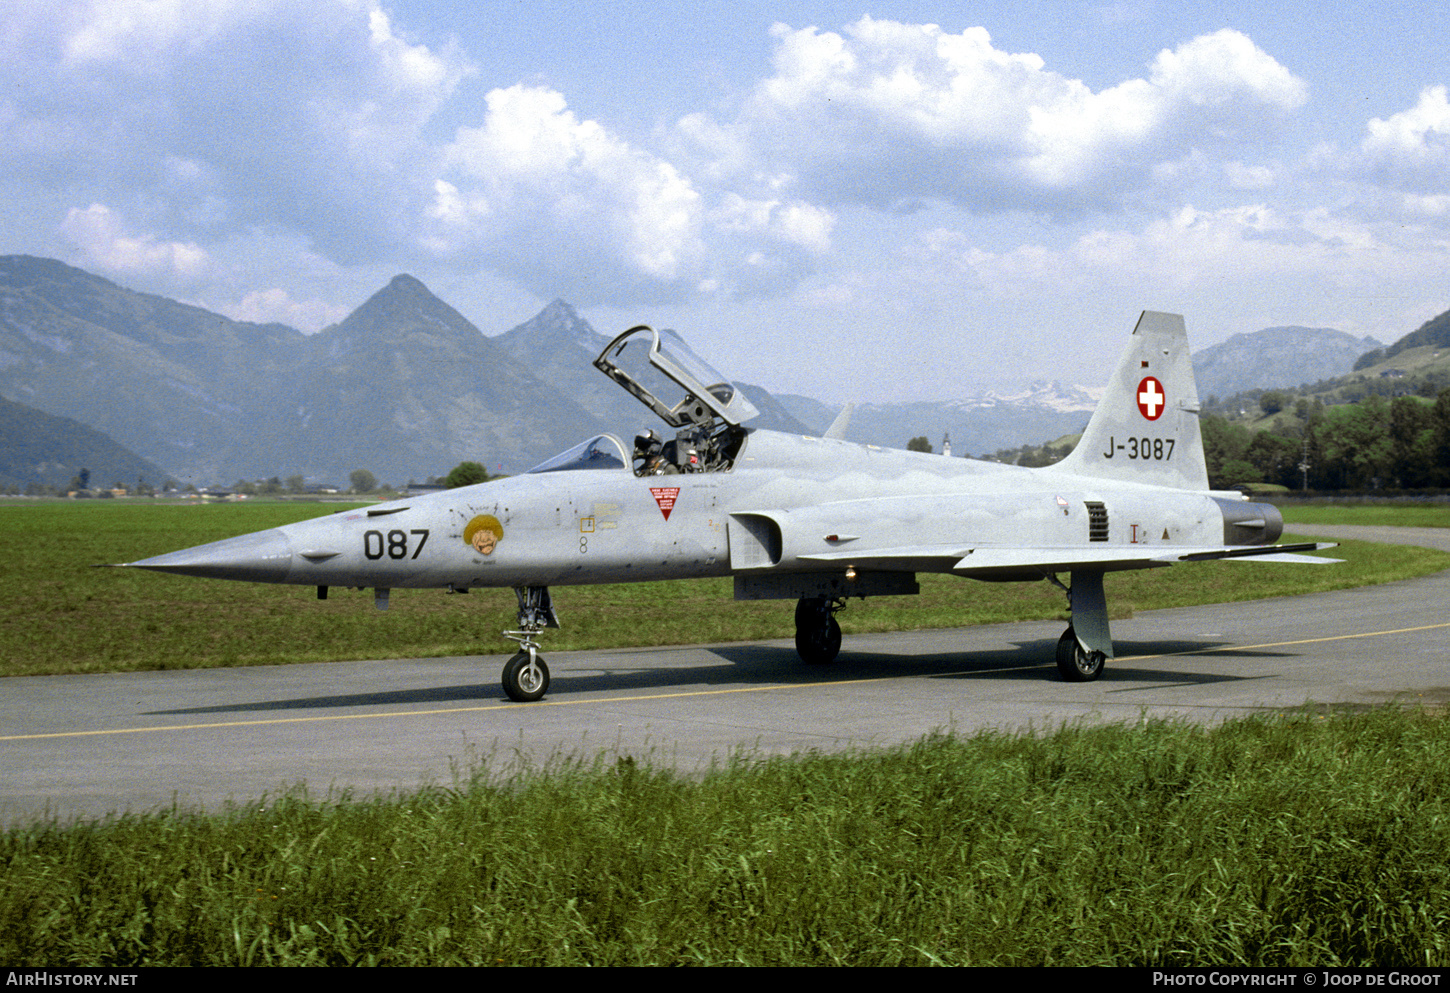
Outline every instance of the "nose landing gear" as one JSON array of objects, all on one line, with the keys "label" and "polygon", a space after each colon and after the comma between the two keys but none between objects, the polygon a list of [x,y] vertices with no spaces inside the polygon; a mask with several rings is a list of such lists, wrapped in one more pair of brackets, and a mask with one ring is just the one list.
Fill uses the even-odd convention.
[{"label": "nose landing gear", "polygon": [[550,679],[548,667],[538,653],[537,637],[546,628],[559,628],[559,623],[552,607],[550,594],[547,587],[515,587],[518,603],[518,630],[504,631],[504,636],[519,643],[521,649],[507,661],[502,672],[502,685],[507,696],[517,702],[532,702],[541,699],[547,691]]}]

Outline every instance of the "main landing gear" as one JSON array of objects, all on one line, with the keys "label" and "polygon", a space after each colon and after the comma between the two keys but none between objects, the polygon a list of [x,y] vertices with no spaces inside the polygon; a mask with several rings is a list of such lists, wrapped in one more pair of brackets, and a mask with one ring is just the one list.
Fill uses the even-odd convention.
[{"label": "main landing gear", "polygon": [[845,607],[845,599],[800,598],[795,613],[796,635],[796,646],[800,658],[808,664],[824,664],[836,661],[842,641],[841,629],[833,614]]},{"label": "main landing gear", "polygon": [[547,665],[539,655],[536,637],[546,628],[558,628],[559,624],[552,607],[548,587],[515,587],[518,603],[518,630],[504,632],[505,636],[519,643],[521,649],[507,661],[502,672],[503,689],[508,697],[517,702],[531,702],[541,699],[548,689],[550,677]]},{"label": "main landing gear", "polygon": [[1056,650],[1056,663],[1062,678],[1068,682],[1090,682],[1099,678],[1108,658],[1112,657],[1113,650],[1103,586],[1103,572],[1075,571],[1071,575],[1071,587],[1063,585],[1054,574],[1047,579],[1067,593],[1072,622],[1059,640]]},{"label": "main landing gear", "polygon": [[1079,642],[1074,628],[1070,625],[1058,641],[1056,653],[1057,667],[1064,680],[1070,682],[1088,682],[1096,680],[1101,674],[1107,657],[1100,651],[1085,650]]}]

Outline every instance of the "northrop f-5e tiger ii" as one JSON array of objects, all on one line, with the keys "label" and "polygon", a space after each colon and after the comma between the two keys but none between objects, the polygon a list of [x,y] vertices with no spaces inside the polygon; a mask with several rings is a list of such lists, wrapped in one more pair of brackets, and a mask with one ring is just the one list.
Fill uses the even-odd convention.
[{"label": "northrop f-5e tiger ii", "polygon": [[503,669],[503,690],[514,701],[539,700],[551,682],[538,639],[559,623],[549,590],[574,585],[733,575],[735,599],[794,599],[797,652],[805,663],[832,663],[841,648],[841,630],[834,616],[848,598],[918,593],[917,573],[936,572],[982,581],[1052,581],[1066,592],[1072,621],[1057,645],[1056,664],[1066,681],[1094,681],[1114,654],[1102,577],[1108,572],[1229,558],[1325,563],[1330,560],[1300,554],[1329,544],[1276,545],[1283,521],[1275,507],[1209,488],[1198,416],[1199,404],[1182,317],[1145,311],[1081,442],[1065,460],[1046,468],[1026,468],[846,442],[835,427],[820,438],[750,428],[757,411],[737,388],[693,354],[676,334],[639,325],[616,337],[593,363],[664,422],[640,432],[631,448],[611,433],[596,436],[520,475],[327,516],[133,562],[129,566],[201,577],[314,586],[372,587],[381,609],[393,588],[513,587],[518,597],[517,629],[503,633],[520,645]]}]

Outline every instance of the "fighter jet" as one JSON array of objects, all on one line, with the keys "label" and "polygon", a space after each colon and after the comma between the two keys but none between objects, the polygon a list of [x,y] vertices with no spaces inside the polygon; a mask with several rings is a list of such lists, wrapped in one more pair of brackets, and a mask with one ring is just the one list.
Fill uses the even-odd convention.
[{"label": "fighter jet", "polygon": [[545,630],[559,627],[550,589],[574,585],[733,575],[735,599],[795,599],[796,648],[806,664],[836,661],[843,637],[835,615],[850,598],[916,594],[918,573],[947,573],[977,581],[1052,582],[1066,593],[1072,621],[1057,644],[1056,665],[1067,682],[1095,681],[1114,652],[1102,579],[1109,572],[1227,558],[1322,563],[1333,560],[1299,554],[1332,544],[1276,545],[1283,519],[1273,505],[1250,502],[1239,492],[1210,491],[1198,418],[1199,404],[1182,316],[1145,311],[1080,444],[1055,466],[1034,469],[850,443],[834,436],[808,437],[750,428],[757,411],[734,385],[695,355],[677,334],[640,325],[615,337],[593,364],[644,404],[666,431],[648,425],[629,446],[612,433],[593,437],[521,475],[319,518],[125,564],[137,568],[212,578],[315,586],[324,599],[330,586],[373,588],[376,607],[387,609],[390,589],[513,587],[518,599],[517,628],[502,633],[520,646],[502,670],[503,691],[516,702],[539,700],[549,689],[550,672],[538,649]]}]

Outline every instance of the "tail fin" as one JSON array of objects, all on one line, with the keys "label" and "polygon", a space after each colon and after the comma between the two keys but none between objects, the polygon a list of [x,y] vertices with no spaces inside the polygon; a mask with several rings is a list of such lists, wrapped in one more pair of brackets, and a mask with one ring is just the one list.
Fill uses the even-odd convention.
[{"label": "tail fin", "polygon": [[1200,404],[1182,316],[1144,311],[1108,387],[1074,452],[1051,469],[1066,473],[1183,489],[1208,490],[1208,479],[1198,416]]}]

